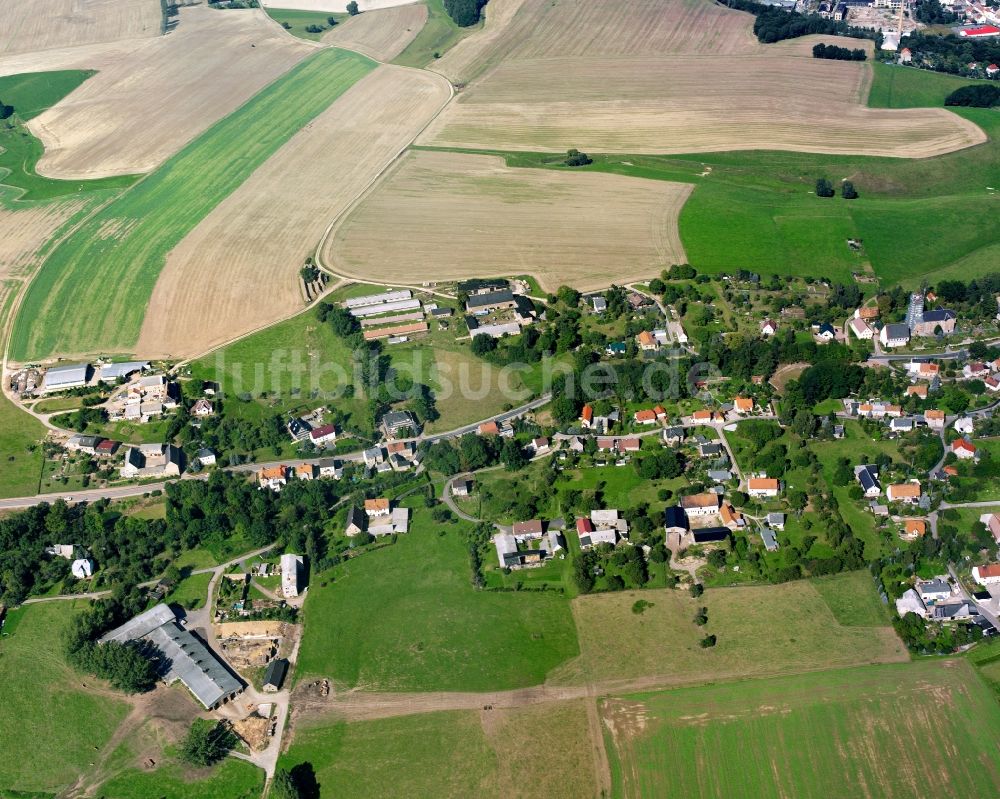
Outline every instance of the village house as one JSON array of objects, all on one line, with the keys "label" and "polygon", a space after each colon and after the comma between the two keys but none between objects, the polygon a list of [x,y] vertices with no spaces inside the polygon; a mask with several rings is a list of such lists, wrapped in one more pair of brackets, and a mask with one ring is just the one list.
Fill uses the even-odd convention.
[{"label": "village house", "polygon": [[928,388],[927,384],[920,384],[916,385],[907,386],[905,393],[906,396],[915,396],[921,399],[926,399],[928,394]]},{"label": "village house", "polygon": [[894,418],[890,421],[889,428],[892,433],[900,434],[909,432],[915,429],[915,422],[913,418],[908,417],[904,418]]},{"label": "village house", "polygon": [[987,528],[997,542],[1000,543],[1000,514],[994,513],[989,513],[982,516],[980,520]]},{"label": "village house", "polygon": [[755,498],[776,497],[780,492],[780,481],[774,478],[760,477],[748,478],[747,491],[748,495]]},{"label": "village house", "polygon": [[903,617],[908,613],[914,613],[922,618],[926,617],[926,608],[918,593],[912,587],[904,593],[901,598],[897,599],[895,605],[898,614]]},{"label": "village house", "polygon": [[473,487],[473,482],[469,479],[456,480],[451,483],[451,492],[453,496],[462,497],[468,497],[472,493]]},{"label": "village house", "polygon": [[289,553],[281,554],[280,563],[282,594],[286,599],[297,597],[300,592],[300,577],[304,564],[304,560],[303,556]]},{"label": "village house", "polygon": [[951,445],[951,450],[957,458],[963,460],[972,459],[977,457],[977,447],[969,441],[963,438],[958,438],[953,441]]},{"label": "village house", "polygon": [[113,456],[121,445],[121,442],[109,439],[102,439],[95,449],[95,455],[100,458],[108,458]]},{"label": "village house", "polygon": [[481,314],[494,310],[512,309],[517,305],[513,292],[508,288],[486,292],[469,296],[465,306],[468,313]]},{"label": "village house", "polygon": [[169,444],[144,444],[134,447],[130,447],[126,453],[124,465],[120,469],[121,476],[126,479],[146,479],[160,477],[176,477],[181,474],[183,454],[179,448]]},{"label": "village house", "polygon": [[922,519],[917,519],[909,518],[904,520],[904,527],[903,536],[909,539],[913,539],[924,536],[926,532],[926,521]]},{"label": "village house", "polygon": [[968,379],[982,378],[988,376],[990,372],[990,368],[987,364],[980,362],[970,362],[965,365],[962,370],[963,378]]},{"label": "village house", "polygon": [[742,529],[746,525],[746,521],[742,513],[738,511],[727,501],[723,501],[719,510],[720,519],[724,525],[732,530]]},{"label": "village house", "polygon": [[593,409],[591,405],[587,404],[583,406],[579,420],[582,427],[586,429],[591,429],[593,422]]},{"label": "village house", "polygon": [[346,518],[345,531],[346,536],[351,537],[359,534],[367,529],[368,523],[368,517],[360,507],[352,505],[348,510]]},{"label": "village house", "polygon": [[770,319],[768,319],[761,323],[760,329],[761,335],[765,337],[773,336],[778,331],[778,326],[776,322]]},{"label": "village house", "polygon": [[401,411],[391,411],[385,414],[382,418],[380,426],[385,436],[390,439],[405,437],[403,434],[416,435],[419,431],[418,425],[416,419],[411,412],[405,410]]},{"label": "village house", "polygon": [[550,440],[546,437],[536,437],[528,444],[527,448],[536,456],[548,452],[550,448]]},{"label": "village house", "polygon": [[988,565],[972,567],[972,576],[976,583],[985,586],[995,585],[1000,584],[1000,564],[986,564]]},{"label": "village house", "polygon": [[825,322],[818,326],[816,337],[822,341],[827,342],[834,340],[836,337],[836,332],[833,326],[829,322]]},{"label": "village house", "polygon": [[922,602],[926,605],[945,600],[951,597],[952,591],[950,583],[944,577],[937,577],[931,580],[917,582],[915,588]]},{"label": "village house", "polygon": [[309,433],[309,440],[314,446],[323,447],[336,441],[336,427],[332,424],[327,424],[314,428]]},{"label": "village house", "polygon": [[267,467],[261,469],[258,473],[258,484],[260,488],[265,488],[276,491],[280,491],[282,486],[286,485],[287,481],[287,467],[280,465],[279,466]]},{"label": "village house", "polygon": [[613,527],[598,528],[590,518],[578,518],[576,521],[576,528],[581,549],[588,549],[603,543],[609,544],[613,546],[618,542],[618,531]]},{"label": "village house", "polygon": [[664,527],[666,533],[678,533],[683,534],[687,532],[689,528],[689,524],[687,515],[684,509],[678,506],[670,506],[664,509]]},{"label": "village house", "polygon": [[478,434],[482,436],[499,436],[500,432],[499,426],[496,421],[491,420],[491,421],[481,423],[478,428]]},{"label": "village house", "polygon": [[198,399],[192,406],[190,410],[190,414],[195,417],[201,418],[211,416],[214,414],[214,407],[211,402],[205,399]]},{"label": "village house", "polygon": [[645,351],[653,351],[657,350],[659,345],[650,331],[641,331],[636,337],[637,344],[640,350]]},{"label": "village house", "polygon": [[383,497],[372,499],[366,499],[364,503],[364,508],[366,515],[370,518],[374,518],[384,516],[388,516],[390,512],[390,502],[388,498]]},{"label": "village house", "polygon": [[877,306],[863,306],[855,310],[854,314],[854,318],[859,318],[866,321],[870,321],[879,318],[879,310]]},{"label": "village house", "polygon": [[671,446],[677,446],[684,442],[685,436],[685,431],[683,427],[677,426],[672,427],[668,427],[663,430],[662,437],[664,444]]},{"label": "village house", "polygon": [[736,413],[743,415],[749,414],[753,412],[755,404],[753,398],[738,396],[734,399],[734,409]]},{"label": "village house", "polygon": [[77,434],[70,437],[66,443],[65,448],[70,451],[78,451],[90,455],[95,455],[102,440],[99,436]]},{"label": "village house", "polygon": [[217,461],[216,455],[210,448],[200,448],[196,454],[195,459],[201,467],[206,467],[215,465]]},{"label": "village house", "polygon": [[865,497],[870,499],[877,498],[881,493],[881,486],[877,478],[877,472],[875,466],[864,464],[855,467],[855,476],[859,483],[864,493]]},{"label": "village house", "polygon": [[785,514],[780,512],[772,512],[767,514],[766,521],[768,526],[775,530],[783,531],[785,526]]},{"label": "village house", "polygon": [[684,510],[688,517],[698,517],[714,515],[718,513],[720,500],[718,495],[711,493],[698,493],[700,494],[687,495],[680,498],[679,505]]},{"label": "village house", "polygon": [[315,471],[315,466],[311,463],[304,463],[295,466],[293,471],[296,479],[303,480],[310,480],[314,479]]},{"label": "village house", "polygon": [[971,435],[974,431],[974,420],[968,416],[962,416],[954,421],[953,428],[957,432],[963,435]]},{"label": "village house", "polygon": [[852,318],[848,324],[850,330],[859,340],[871,340],[874,336],[874,332],[864,319],[858,318]]},{"label": "village house", "polygon": [[385,457],[383,448],[379,446],[375,446],[364,450],[362,453],[363,462],[367,468],[377,467],[384,462]]},{"label": "village house", "polygon": [[944,411],[935,409],[929,409],[924,412],[924,420],[929,429],[936,430],[943,430],[944,428],[946,419]]},{"label": "village house", "polygon": [[879,334],[879,340],[883,346],[892,348],[905,346],[909,342],[910,336],[910,332],[907,324],[885,324]]},{"label": "village house", "polygon": [[911,361],[907,367],[907,371],[919,378],[928,379],[932,379],[939,376],[940,370],[939,364],[925,361]]},{"label": "village house", "polygon": [[919,482],[906,482],[908,483],[895,484],[889,485],[886,491],[886,495],[889,502],[902,502],[910,504],[916,504],[920,499],[922,492]]}]

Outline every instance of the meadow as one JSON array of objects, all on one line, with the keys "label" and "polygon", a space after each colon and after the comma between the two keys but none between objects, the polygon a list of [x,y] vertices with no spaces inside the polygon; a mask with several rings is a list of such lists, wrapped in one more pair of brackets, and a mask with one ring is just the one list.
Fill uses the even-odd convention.
[{"label": "meadow", "polygon": [[764,796],[825,797],[838,796],[876,796],[895,799],[941,794],[985,796],[1000,792],[1000,755],[994,742],[1000,731],[1000,706],[972,668],[964,660],[928,660],[911,663],[874,666],[613,698],[602,702],[602,715],[609,728],[606,738],[615,776],[614,797],[674,795],[755,799]]},{"label": "meadow", "polygon": [[367,58],[342,51],[326,50],[305,61],[184,148],[160,168],[85,221],[53,250],[32,284],[21,307],[12,339],[12,356],[19,361],[71,354],[102,352],[130,352],[138,336],[149,298],[170,249],[300,128],[312,119],[375,66]]},{"label": "meadow", "polygon": [[[347,18],[345,14],[322,11],[302,10],[279,8],[266,8],[265,10],[268,16],[280,24],[291,34],[297,37],[313,41],[318,41],[332,29],[327,20],[332,15],[340,25]],[[311,26],[324,28],[320,31],[309,31],[305,29]]]},{"label": "meadow", "polygon": [[150,771],[143,771],[136,768],[123,769],[98,787],[98,795],[107,799],[147,799],[154,796],[158,799],[217,799],[222,796],[228,799],[260,799],[264,785],[264,772],[252,764],[233,758],[227,758],[209,770],[199,769],[193,775],[191,768],[179,762],[173,762]]},{"label": "meadow", "polygon": [[[876,593],[870,580],[843,584],[844,590],[855,592],[855,598],[838,600],[835,612],[811,580],[783,584],[709,589],[697,600],[684,591],[672,589],[581,596],[571,601],[580,643],[581,656],[548,676],[551,683],[573,685],[588,681],[616,682],[649,678],[659,685],[678,685],[800,672],[870,663],[908,660],[907,652],[885,619],[876,626],[858,626],[855,621],[875,619],[869,605]],[[699,607],[708,607],[708,625],[700,628],[692,622]],[[706,634],[717,635],[717,645],[706,650],[698,642]],[[652,603],[642,614],[633,613],[632,604],[640,598]]]},{"label": "meadow", "polygon": [[[585,703],[587,699],[481,711],[447,711],[345,724],[320,725],[309,723],[294,727],[294,741],[278,766],[291,769],[311,766],[324,793],[340,797],[442,797],[446,796],[515,797],[522,799],[576,799],[596,793]],[[559,756],[542,756],[543,741],[551,741]],[[353,756],[360,751],[366,752],[364,757]]]},{"label": "meadow", "polygon": [[54,793],[72,784],[95,758],[95,750],[105,745],[130,708],[119,696],[102,688],[99,680],[76,673],[64,663],[62,653],[62,632],[71,622],[75,613],[89,603],[81,602],[45,602],[10,611],[0,639],[0,698],[4,711],[0,716],[0,749],[5,754],[0,760],[0,794],[9,789]]},{"label": "meadow", "polygon": [[568,601],[556,593],[495,593],[474,590],[462,524],[440,525],[432,522],[426,509],[415,510],[408,535],[400,535],[393,545],[353,559],[313,578],[304,609],[308,635],[303,639],[297,667],[299,681],[325,675],[341,686],[383,691],[472,691],[516,688],[541,683],[551,669],[579,653]]}]

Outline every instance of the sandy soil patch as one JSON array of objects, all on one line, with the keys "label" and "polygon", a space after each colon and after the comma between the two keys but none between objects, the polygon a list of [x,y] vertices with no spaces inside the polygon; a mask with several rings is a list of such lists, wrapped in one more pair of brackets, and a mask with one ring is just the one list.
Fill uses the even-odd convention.
[{"label": "sandy soil patch", "polygon": [[[348,0],[266,0],[262,3],[265,7],[287,9],[328,12],[346,12]],[[412,4],[415,0],[357,0],[360,12],[364,12]]]},{"label": "sandy soil patch", "polygon": [[217,208],[172,252],[154,290],[136,352],[175,357],[193,356],[235,337],[287,317],[304,306],[297,275],[305,257],[311,253],[329,224],[365,190],[451,96],[446,81],[426,73],[385,64],[360,81],[288,142]]},{"label": "sandy soil patch", "polygon": [[426,6],[413,4],[360,14],[338,25],[322,38],[323,43],[354,50],[380,61],[390,61],[402,52],[416,36],[426,22],[428,14]]},{"label": "sandy soil patch", "polygon": [[612,5],[591,0],[566,0],[555,5],[543,0],[524,0],[509,20],[470,39],[470,43],[435,66],[457,82],[474,81],[424,134],[419,143],[443,146],[558,151],[573,147],[609,152],[669,153],[748,149],[775,149],[924,158],[983,142],[986,135],[975,125],[943,109],[869,109],[863,105],[872,76],[869,64],[813,60],[810,49],[820,37],[809,37],[767,46],[758,43],[751,34],[752,16],[702,2],[628,0]]},{"label": "sandy soil patch", "polygon": [[647,276],[686,259],[677,230],[677,214],[692,189],[691,185],[593,173],[507,168],[501,157],[433,152],[412,152],[401,161],[399,167],[344,219],[324,252],[324,259],[337,271],[352,276],[377,275],[380,280],[412,282],[495,275],[534,274],[547,291],[566,283],[584,290]]},{"label": "sandy soil patch", "polygon": [[183,8],[175,31],[103,66],[102,70],[65,99],[28,123],[32,132],[41,139],[47,152],[38,163],[38,173],[55,178],[85,178],[150,171],[216,121],[234,110],[313,51],[314,46],[286,35],[260,10],[218,11],[204,7]]},{"label": "sandy soil patch", "polygon": [[21,0],[3,0],[0,4],[0,54],[20,53],[127,39],[154,37],[161,35],[163,28],[163,19],[160,0]]}]

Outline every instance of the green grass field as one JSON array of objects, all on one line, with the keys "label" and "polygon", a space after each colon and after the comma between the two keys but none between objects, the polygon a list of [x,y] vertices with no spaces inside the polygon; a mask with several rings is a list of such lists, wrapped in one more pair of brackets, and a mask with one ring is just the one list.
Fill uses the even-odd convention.
[{"label": "green grass field", "polygon": [[414,39],[392,63],[414,67],[424,67],[443,54],[471,32],[479,30],[479,26],[461,28],[454,22],[444,9],[442,0],[424,0],[428,10],[428,17],[424,26]]},{"label": "green grass field", "polygon": [[[287,31],[297,37],[313,41],[319,41],[326,32],[332,29],[327,20],[332,16],[340,22],[348,18],[348,14],[311,11],[270,8],[265,8],[266,13],[280,24],[288,23]],[[325,29],[319,32],[312,32],[305,29],[311,25]]]},{"label": "green grass field", "polygon": [[[872,602],[877,602],[871,580],[844,580],[842,588],[853,595],[841,599],[832,607],[811,580],[774,585],[708,589],[700,599],[692,599],[686,591],[671,589],[582,596],[572,601],[582,656],[551,674],[549,680],[563,684],[657,676],[665,684],[686,684],[790,673],[876,662],[891,662],[908,659],[905,648],[885,620],[881,626],[856,626],[858,620],[873,620]],[[708,625],[699,628],[692,622],[699,606],[708,607]],[[706,634],[716,634],[717,646],[702,650],[698,641]],[[641,614],[632,613],[632,604],[641,598],[653,604]]]},{"label": "green grass field", "polygon": [[[362,722],[296,727],[293,744],[278,765],[288,769],[312,767],[323,796],[420,798],[465,797],[539,799],[574,799],[595,794],[595,777],[587,724],[585,699],[482,712],[472,711],[447,711]],[[542,756],[543,741],[552,741],[557,757]]]},{"label": "green grass field", "polygon": [[0,469],[0,497],[28,496],[37,493],[41,474],[43,454],[40,442],[45,435],[45,429],[41,423],[19,409],[4,396],[0,394],[0,458],[2,462]]},{"label": "green grass field", "polygon": [[867,571],[862,570],[815,578],[810,581],[812,585],[828,605],[837,622],[846,627],[884,627],[891,623],[891,615],[887,606],[883,604],[875,590],[872,575]]},{"label": "green grass field", "polygon": [[72,784],[95,758],[95,751],[106,743],[128,712],[128,705],[111,693],[98,692],[100,681],[75,673],[62,659],[61,636],[77,610],[86,606],[84,602],[53,602],[27,606],[9,613],[0,642],[0,735],[0,795],[8,789],[54,793]]},{"label": "green grass field", "polygon": [[963,86],[977,84],[985,84],[989,81],[972,79],[892,64],[887,64],[876,60],[871,63],[875,78],[869,94],[868,103],[869,107],[886,108],[942,107],[948,94]]},{"label": "green grass field", "polygon": [[306,630],[296,670],[303,680],[324,674],[341,684],[376,690],[443,690],[464,691],[514,688],[541,683],[550,670],[579,652],[567,599],[553,592],[520,594],[477,591],[472,588],[467,549],[458,524],[443,527],[431,521],[427,510],[415,510],[408,535],[400,535],[395,545],[362,555],[313,578],[305,607]]},{"label": "green grass field", "polygon": [[762,797],[880,797],[898,799],[935,795],[994,796],[1000,791],[1000,751],[995,744],[1000,731],[1000,706],[969,664],[962,660],[927,660],[913,663],[866,667],[622,697],[603,701],[602,712],[611,732],[605,734],[615,776],[614,797],[676,796],[751,799]]},{"label": "green grass field", "polygon": [[98,795],[107,799],[187,799],[260,799],[264,785],[264,772],[252,764],[232,758],[228,758],[210,769],[198,769],[193,774],[191,768],[176,762],[147,772],[132,768],[124,770],[100,786]]},{"label": "green grass field", "polygon": [[55,354],[129,352],[138,336],[149,298],[168,253],[195,225],[295,133],[374,67],[374,62],[356,54],[330,49],[310,57],[185,147],[178,154],[82,224],[52,252],[35,279],[21,307],[12,342],[12,356],[21,361],[44,358]]},{"label": "green grass field", "polygon": [[212,576],[210,572],[186,577],[175,586],[165,598],[164,602],[177,604],[188,610],[192,610],[202,607],[206,602],[209,583]]},{"label": "green grass field", "polygon": [[[93,180],[55,180],[37,175],[34,167],[44,151],[43,144],[22,125],[9,121],[0,124],[0,184],[12,187],[20,200],[48,200],[81,192],[124,188],[135,181],[135,176],[124,176]],[[83,69],[46,72],[17,74],[0,77],[0,97],[6,105],[13,105],[18,120],[25,122],[38,115],[70,93],[94,73]]]}]

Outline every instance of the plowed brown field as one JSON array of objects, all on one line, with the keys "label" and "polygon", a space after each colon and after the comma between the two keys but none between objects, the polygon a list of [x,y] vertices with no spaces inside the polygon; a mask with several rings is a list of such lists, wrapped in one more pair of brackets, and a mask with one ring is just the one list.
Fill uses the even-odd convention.
[{"label": "plowed brown field", "polygon": [[155,288],[136,352],[186,358],[247,332],[277,321],[304,307],[297,274],[306,256],[313,251],[329,224],[367,188],[450,97],[446,81],[427,73],[384,64],[351,88],[326,111],[296,135],[198,225],[171,254]]},{"label": "plowed brown field", "polygon": [[[626,0],[612,4],[589,0],[564,0],[556,5],[544,0],[509,0],[484,28],[434,65],[455,82],[472,82],[421,138],[421,144],[492,149],[563,151],[570,147],[608,152],[669,153],[748,149],[775,149],[924,158],[979,143],[986,139],[980,128],[943,109],[871,109],[864,106],[871,74],[868,64],[813,59],[810,49],[821,37],[810,37],[764,46],[751,35],[752,16],[708,3],[677,0]],[[822,37],[823,41],[859,46],[859,41]]]},{"label": "plowed brown field", "polygon": [[3,0],[0,4],[0,55],[44,50],[120,40],[160,36],[164,27],[160,0],[35,0]]},{"label": "plowed brown field", "polygon": [[338,25],[322,37],[324,43],[355,50],[379,61],[390,61],[402,52],[417,35],[427,20],[428,12],[426,6],[413,4],[359,14]]},{"label": "plowed brown field", "polygon": [[667,266],[686,260],[677,229],[677,215],[693,186],[602,174],[507,168],[500,157],[419,151],[409,153],[363,202],[341,221],[335,234],[328,239],[323,259],[340,274],[404,283],[502,275],[535,274],[544,289],[553,290],[564,283],[586,290],[655,274]]},{"label": "plowed brown field", "polygon": [[[229,10],[224,12],[204,7],[182,8],[176,30],[116,59],[103,59],[102,70],[65,99],[31,121],[29,127],[42,141],[46,150],[37,167],[39,174],[58,178],[85,178],[150,171],[219,119],[227,115],[314,50],[314,45],[291,38],[270,21],[262,10]],[[85,57],[77,64],[87,66]]]}]

